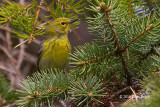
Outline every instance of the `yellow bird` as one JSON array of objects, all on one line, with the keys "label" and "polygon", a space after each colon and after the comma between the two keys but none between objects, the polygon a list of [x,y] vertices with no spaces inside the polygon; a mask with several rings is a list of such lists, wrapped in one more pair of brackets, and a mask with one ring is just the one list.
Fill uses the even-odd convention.
[{"label": "yellow bird", "polygon": [[78,17],[77,19],[59,18],[58,18],[49,24],[49,25],[46,30],[45,40],[42,42],[40,48],[38,52],[38,60],[37,62],[38,66],[38,70],[44,70],[52,68],[52,69],[55,68],[64,69],[66,68],[68,64],[71,51],[71,47],[70,43],[68,39],[68,35],[69,25],[74,22],[78,20]]}]

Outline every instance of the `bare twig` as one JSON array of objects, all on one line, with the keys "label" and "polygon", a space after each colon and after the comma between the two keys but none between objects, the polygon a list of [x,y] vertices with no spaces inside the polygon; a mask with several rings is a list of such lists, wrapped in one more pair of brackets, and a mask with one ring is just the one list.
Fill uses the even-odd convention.
[{"label": "bare twig", "polygon": [[13,57],[11,52],[7,51],[9,50],[7,49],[1,45],[0,44],[0,49],[5,53],[10,60],[14,67],[16,72],[20,79],[21,78],[22,80],[23,77],[20,71],[16,66],[17,62],[15,58],[14,60],[14,57]]},{"label": "bare twig", "polygon": [[115,107],[113,103],[110,101],[109,102],[111,106],[111,107]]},{"label": "bare twig", "polygon": [[0,37],[3,41],[7,41],[6,40],[2,33],[0,31]]},{"label": "bare twig", "polygon": [[6,25],[6,29],[8,29],[6,32],[6,41],[8,46],[8,50],[9,48],[11,51],[12,46],[11,37],[10,28],[8,24]]},{"label": "bare twig", "polygon": [[25,60],[34,64],[36,64],[37,59],[38,58],[28,53],[25,53],[24,56],[25,56]]},{"label": "bare twig", "polygon": [[130,87],[135,88],[139,88],[140,86],[140,84],[136,84],[134,85],[128,86],[122,89],[121,89],[115,93],[111,95],[108,99],[110,100],[121,94],[123,92],[130,89]]},{"label": "bare twig", "polygon": [[126,48],[127,54],[127,60],[129,60],[129,53],[128,48]]},{"label": "bare twig", "polygon": [[0,65],[0,69],[2,69],[0,71],[4,73],[4,74],[8,73],[6,74],[11,73],[15,75],[17,73],[13,72],[14,71],[10,69],[5,67],[5,66]]},{"label": "bare twig", "polygon": [[12,62],[15,64],[17,64],[17,63],[16,59],[12,56],[11,52],[9,52],[9,50],[3,46],[1,45],[0,44],[0,49],[6,54],[11,61]]},{"label": "bare twig", "polygon": [[[35,63],[37,60],[37,58],[31,54],[26,52],[24,54],[24,59],[23,60],[27,61],[33,64],[37,64]],[[14,50],[13,55],[14,56],[18,56],[19,54],[19,50]]]},{"label": "bare twig", "polygon": [[[20,47],[19,58],[18,59],[17,68],[20,69],[20,67],[23,61],[25,50],[25,45],[23,43]],[[24,41],[23,39],[19,39],[20,43]]]},{"label": "bare twig", "polygon": [[136,101],[138,101],[138,97],[133,89],[130,87],[130,88],[133,93],[133,96],[132,94],[130,98],[129,96],[129,99],[123,103],[123,106],[125,106],[129,104],[130,102],[134,100],[135,97]]},{"label": "bare twig", "polygon": [[134,95],[134,99],[135,97],[137,102],[138,101],[137,96],[135,92],[132,88],[131,86],[130,88]]},{"label": "bare twig", "polygon": [[29,63],[25,64],[25,65],[22,69],[24,77],[25,75],[26,77],[29,73],[32,67],[31,64],[32,63]]}]

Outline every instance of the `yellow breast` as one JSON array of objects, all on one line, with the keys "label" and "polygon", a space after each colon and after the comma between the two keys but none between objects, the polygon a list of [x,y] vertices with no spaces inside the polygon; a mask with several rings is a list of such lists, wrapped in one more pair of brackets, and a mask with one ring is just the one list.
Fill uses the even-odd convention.
[{"label": "yellow breast", "polygon": [[69,59],[71,51],[71,46],[68,40],[68,38],[60,38],[56,39],[53,39],[45,41],[43,45],[42,55],[40,61],[40,69],[53,68],[55,68],[64,69],[68,64]]}]

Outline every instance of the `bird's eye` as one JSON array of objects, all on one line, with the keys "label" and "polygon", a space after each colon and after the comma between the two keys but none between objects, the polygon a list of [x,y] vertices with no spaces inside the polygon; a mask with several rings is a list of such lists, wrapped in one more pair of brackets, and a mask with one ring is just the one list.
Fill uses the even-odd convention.
[{"label": "bird's eye", "polygon": [[61,25],[64,25],[66,23],[62,22]]}]

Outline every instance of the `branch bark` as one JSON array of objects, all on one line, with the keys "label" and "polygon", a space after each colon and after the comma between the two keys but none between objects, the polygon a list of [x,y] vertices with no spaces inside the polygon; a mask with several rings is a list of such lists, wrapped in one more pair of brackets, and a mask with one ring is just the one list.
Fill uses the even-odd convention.
[{"label": "branch bark", "polygon": [[127,81],[127,85],[131,85],[132,83],[131,79],[132,81],[132,77],[126,63],[122,54],[121,53],[121,57],[120,55],[122,61],[122,65],[125,71],[125,77]]}]

